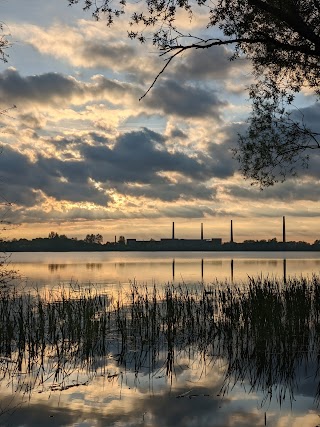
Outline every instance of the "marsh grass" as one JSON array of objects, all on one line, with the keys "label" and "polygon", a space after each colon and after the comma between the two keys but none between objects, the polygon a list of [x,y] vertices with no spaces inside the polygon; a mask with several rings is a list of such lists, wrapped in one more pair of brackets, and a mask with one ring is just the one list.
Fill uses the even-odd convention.
[{"label": "marsh grass", "polygon": [[[21,293],[11,289],[3,290],[0,295],[0,386],[10,385],[12,389],[30,397],[32,392],[59,391],[87,384],[98,374],[110,380],[116,380],[129,371],[137,377],[142,373],[148,373],[150,377],[166,376],[171,382],[178,373],[180,360],[198,359],[208,366],[222,360],[226,365],[221,393],[226,395],[235,384],[244,384],[252,392],[263,392],[265,400],[277,399],[281,405],[286,398],[292,401],[298,389],[299,371],[308,366],[314,367],[314,379],[319,384],[320,328],[320,278],[315,276],[310,279],[304,278],[288,280],[286,284],[274,279],[250,279],[247,284],[239,286],[216,283],[206,290],[202,286],[169,285],[159,292],[156,288],[141,287],[133,282],[129,292],[119,292],[115,297],[100,293],[95,289],[78,290],[61,288],[59,294]],[[319,385],[315,393],[315,400],[319,401]]]}]

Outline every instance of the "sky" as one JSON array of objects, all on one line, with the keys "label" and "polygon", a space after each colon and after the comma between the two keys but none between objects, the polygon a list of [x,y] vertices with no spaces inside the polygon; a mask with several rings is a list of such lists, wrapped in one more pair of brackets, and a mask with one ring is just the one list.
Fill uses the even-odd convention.
[{"label": "sky", "polygon": [[[230,61],[230,52],[224,47],[200,51],[190,51],[174,61],[147,95],[139,101],[165,62],[150,43],[143,45],[127,37],[128,15],[120,19],[110,29],[102,18],[98,23],[78,5],[69,8],[67,0],[1,0],[0,7],[4,31],[10,38],[8,63],[0,63],[0,109],[17,107],[0,116],[2,151],[0,157],[0,193],[2,200],[2,220],[12,223],[2,232],[5,238],[46,237],[51,230],[72,237],[84,238],[87,233],[101,233],[106,241],[113,241],[115,235],[141,239],[169,237],[173,220],[177,238],[200,238],[200,223],[204,224],[204,238],[220,237],[225,241],[229,240],[230,220],[234,219],[234,240],[282,238],[282,215],[286,216],[287,240],[303,240],[311,242],[320,238],[320,156],[311,152],[310,168],[300,172],[298,177],[275,185],[262,191],[241,176],[230,149],[237,143],[237,137],[245,128],[250,106],[246,89],[252,81],[250,64],[244,59]],[[318,127],[320,106],[308,91],[298,97],[296,105],[304,115],[305,121],[314,128]],[[177,17],[180,30],[205,35],[208,17],[204,9],[192,22],[183,13]]]}]

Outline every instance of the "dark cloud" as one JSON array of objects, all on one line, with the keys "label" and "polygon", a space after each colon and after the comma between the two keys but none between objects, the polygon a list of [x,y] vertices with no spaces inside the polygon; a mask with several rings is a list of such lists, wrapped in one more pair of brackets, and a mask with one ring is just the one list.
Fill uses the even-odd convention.
[{"label": "dark cloud", "polygon": [[205,179],[208,172],[204,166],[195,158],[179,152],[172,153],[168,151],[165,145],[165,139],[158,133],[145,129],[145,130],[126,133],[122,135],[116,140],[116,143],[112,149],[105,145],[83,145],[80,150],[86,161],[87,165],[92,168],[92,173],[97,181],[103,181],[110,180],[116,182],[127,182],[152,183],[157,179],[156,174],[161,171],[170,171],[182,173],[184,175],[199,180]]},{"label": "dark cloud", "polygon": [[254,186],[250,187],[239,185],[227,185],[225,188],[229,194],[237,198],[257,200],[275,200],[291,202],[302,200],[306,200],[314,202],[318,202],[320,198],[320,181],[300,181],[296,179],[292,180],[288,180],[283,183],[278,183],[271,187],[266,188],[262,190]]},{"label": "dark cloud", "polygon": [[206,149],[210,159],[209,163],[214,176],[221,178],[227,178],[233,176],[239,169],[239,163],[234,159],[232,151],[237,145],[238,137],[246,128],[246,124],[240,123],[233,123],[231,124],[220,128],[220,140],[218,144],[213,137],[212,140],[207,142]]},{"label": "dark cloud", "polygon": [[20,125],[22,127],[26,127],[37,130],[42,128],[44,126],[45,122],[44,118],[41,117],[33,113],[27,113],[19,115]]},{"label": "dark cloud", "polygon": [[306,107],[292,110],[291,114],[293,119],[299,121],[303,121],[307,127],[314,131],[315,132],[320,133],[320,123],[319,119],[320,115],[320,103],[318,102]]},{"label": "dark cloud", "polygon": [[172,202],[178,199],[187,201],[196,200],[207,200],[214,199],[216,195],[216,189],[210,188],[203,184],[195,182],[187,182],[169,183],[167,178],[157,177],[155,180],[154,185],[149,185],[133,187],[129,185],[117,186],[116,188],[120,193],[129,195],[135,197],[143,196],[152,199],[156,199],[168,202]]},{"label": "dark cloud", "polygon": [[188,138],[187,134],[182,131],[182,130],[178,128],[173,128],[175,129],[172,129],[170,133],[170,137],[173,138],[186,139]]},{"label": "dark cloud", "polygon": [[[76,202],[89,202],[106,207],[110,199],[106,192],[111,189],[123,194],[135,197],[143,196],[148,198],[171,202],[177,200],[212,200],[216,194],[216,190],[206,184],[207,180],[215,176],[226,176],[226,171],[221,172],[219,161],[220,150],[215,159],[209,158],[204,159],[202,153],[192,158],[185,153],[168,151],[165,137],[155,132],[145,129],[137,132],[129,132],[118,137],[111,148],[110,140],[95,133],[85,136],[84,140],[77,138],[57,141],[53,139],[52,143],[58,151],[74,145],[82,157],[78,159],[72,158],[47,157],[40,154],[33,162],[25,155],[6,145],[0,158],[0,169],[2,173],[3,193],[8,199],[20,205],[31,206],[37,203],[42,194],[61,200]],[[173,182],[170,177],[170,172],[178,173],[178,180]],[[93,182],[101,182],[101,187],[97,188]],[[91,138],[91,144],[86,142]]]},{"label": "dark cloud", "polygon": [[127,66],[132,63],[137,56],[136,48],[120,42],[110,42],[95,40],[96,41],[88,40],[83,40],[83,44],[77,50],[77,54],[80,54],[84,64],[88,66],[102,68],[107,67],[108,69],[112,65],[118,69]]},{"label": "dark cloud", "polygon": [[[143,94],[143,89],[139,85],[120,82],[97,74],[87,83],[62,74],[52,72],[39,75],[22,76],[14,69],[8,69],[0,75],[0,96],[3,102],[18,105],[19,109],[29,105],[34,107],[50,105],[58,107],[74,104],[85,104],[91,101],[107,100],[110,105],[118,105],[127,102],[138,102],[139,97]],[[214,90],[191,84],[182,84],[174,80],[166,80],[156,85],[140,105],[148,108],[148,114],[153,112],[178,116],[185,118],[209,118],[220,121],[221,110],[226,106],[225,102],[221,101]],[[21,119],[30,123],[34,128],[41,124],[35,121],[35,116],[26,117]]]},{"label": "dark cloud", "polygon": [[44,105],[54,104],[59,106],[64,105],[68,105],[73,102],[84,103],[91,99],[100,99],[106,96],[113,96],[115,100],[121,100],[123,96],[131,93],[137,100],[141,91],[129,84],[123,83],[100,76],[96,76],[88,83],[79,81],[72,77],[57,73],[52,72],[39,75],[26,76],[22,76],[14,69],[10,68],[0,74],[0,98],[9,105],[16,104],[20,108],[29,103],[33,105],[37,104]]},{"label": "dark cloud", "polygon": [[233,159],[230,145],[226,143],[216,144],[218,143],[210,142],[207,146],[209,152],[209,156],[207,158],[203,157],[203,161],[208,163],[212,173],[212,176],[224,179],[229,177],[233,175],[237,171],[238,167],[237,162]]},{"label": "dark cloud", "polygon": [[161,110],[166,114],[171,114],[186,118],[207,118],[209,117],[216,120],[220,120],[221,109],[226,106],[226,103],[221,101],[213,89],[205,89],[199,86],[188,84],[182,84],[176,80],[167,80],[157,83],[155,86],[144,99],[144,103],[150,108],[157,110]]},{"label": "dark cloud", "polygon": [[65,99],[69,99],[71,95],[75,94],[79,95],[83,95],[84,91],[75,79],[66,77],[60,74],[51,72],[46,74],[23,77],[14,69],[9,69],[0,74],[0,95],[2,99],[8,99],[12,103],[23,105],[23,102],[31,101],[43,104],[47,104],[49,100]]},{"label": "dark cloud", "polygon": [[174,68],[175,75],[180,75],[187,79],[196,80],[204,79],[225,80],[229,75],[232,70],[239,69],[239,64],[229,60],[232,54],[224,46],[217,46],[210,49],[200,49],[198,50],[192,49],[186,57],[178,63]]},{"label": "dark cloud", "polygon": [[49,196],[54,197],[58,200],[67,200],[77,202],[86,202],[86,201],[105,206],[108,201],[108,197],[95,188],[89,183],[84,164],[73,160],[64,162],[54,158],[45,158],[40,155],[35,162],[31,162],[27,156],[22,154],[6,145],[0,157],[1,183],[2,183],[1,191],[5,198],[11,202],[27,206],[31,206],[39,201],[39,189]]}]

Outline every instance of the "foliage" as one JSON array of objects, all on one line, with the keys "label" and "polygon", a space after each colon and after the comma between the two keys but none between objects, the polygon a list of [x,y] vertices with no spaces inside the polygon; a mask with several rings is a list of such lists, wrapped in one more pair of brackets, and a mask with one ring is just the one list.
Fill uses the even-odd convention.
[{"label": "foliage", "polygon": [[118,243],[123,245],[127,242],[126,241],[124,236],[120,236],[118,242]]},{"label": "foliage", "polygon": [[[158,78],[175,57],[190,49],[205,49],[225,45],[233,49],[232,60],[240,57],[249,59],[253,67],[255,82],[250,89],[250,98],[253,104],[252,113],[248,121],[249,125],[248,130],[239,140],[239,146],[234,152],[236,158],[240,161],[241,169],[245,177],[257,182],[262,186],[267,186],[294,174],[299,167],[308,165],[308,157],[305,153],[310,149],[319,148],[319,135],[306,127],[301,119],[295,120],[288,111],[297,93],[306,87],[319,98],[320,92],[320,0],[219,0],[215,3],[204,0],[149,0],[138,4],[128,20],[130,38],[137,39],[144,44],[147,40],[145,29],[150,29],[152,42],[166,59],[164,67],[155,77],[154,81],[146,93],[152,88]],[[208,16],[207,26],[222,36],[213,38],[202,38],[195,34],[184,33],[179,29],[176,18],[180,10],[186,11],[192,20],[199,8],[205,8]],[[102,15],[107,16],[107,25],[112,25],[115,19],[126,12],[126,0],[102,0],[99,4],[92,0],[68,0],[69,4],[82,3],[85,10],[92,10],[94,18],[100,19]]]},{"label": "foliage", "polygon": [[259,96],[254,99],[253,108],[246,133],[239,136],[239,143],[237,148],[233,149],[234,156],[239,161],[241,171],[245,178],[252,179],[259,184],[261,188],[272,185],[279,180],[283,181],[289,176],[295,176],[299,169],[308,167],[309,155],[308,151],[320,148],[319,134],[308,129],[304,122],[303,114],[297,121],[292,116],[292,112],[287,112],[283,106],[279,107],[276,103],[269,101],[266,97]]},{"label": "foliage", "polygon": [[3,34],[4,29],[4,25],[2,24],[0,24],[0,33],[2,33],[2,35],[0,37],[0,60],[4,61],[2,62],[7,62],[7,56],[6,50],[10,45],[10,43],[7,35]]},{"label": "foliage", "polygon": [[84,240],[86,243],[93,244],[102,244],[103,242],[103,236],[100,234],[95,234],[97,235],[91,234],[87,234]]},{"label": "foliage", "polygon": [[69,238],[65,235],[64,234],[60,235],[58,233],[51,231],[48,236],[49,239],[60,239],[65,240]]}]

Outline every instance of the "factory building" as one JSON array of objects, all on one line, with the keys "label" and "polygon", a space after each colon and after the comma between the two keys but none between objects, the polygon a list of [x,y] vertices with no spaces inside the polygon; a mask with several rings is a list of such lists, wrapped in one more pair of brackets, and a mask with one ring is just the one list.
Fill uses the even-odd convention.
[{"label": "factory building", "polygon": [[200,235],[200,239],[177,239],[175,236],[175,224],[173,221],[172,226],[172,233],[171,238],[161,238],[160,240],[140,241],[136,239],[127,239],[127,246],[133,249],[141,249],[166,250],[210,250],[219,248],[222,244],[222,239],[218,238],[204,239],[204,232],[203,223],[201,223]]}]

